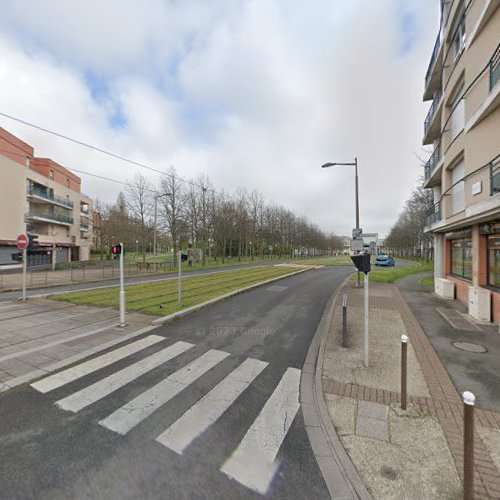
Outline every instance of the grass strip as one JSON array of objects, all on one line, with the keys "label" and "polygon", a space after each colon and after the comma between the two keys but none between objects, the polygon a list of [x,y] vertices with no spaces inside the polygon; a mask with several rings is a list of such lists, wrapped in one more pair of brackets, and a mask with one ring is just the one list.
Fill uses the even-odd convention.
[{"label": "grass strip", "polygon": [[[178,308],[178,280],[126,286],[127,304],[127,311],[142,312],[155,315],[166,315],[245,287],[274,278],[288,275],[297,271],[297,268],[277,267],[270,266],[264,268],[239,270],[229,273],[224,273],[207,276],[193,276],[183,282],[182,307]],[[115,287],[91,291],[74,292],[50,296],[49,299],[80,304],[118,308],[119,302],[119,287]]]}]

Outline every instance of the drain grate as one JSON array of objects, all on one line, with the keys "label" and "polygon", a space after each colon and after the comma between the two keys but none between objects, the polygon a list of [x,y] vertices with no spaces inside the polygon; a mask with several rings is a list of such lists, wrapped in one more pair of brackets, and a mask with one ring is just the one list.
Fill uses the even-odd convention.
[{"label": "drain grate", "polygon": [[452,345],[457,348],[461,350],[477,353],[486,353],[487,349],[483,346],[479,344],[477,344],[466,342],[453,342]]}]

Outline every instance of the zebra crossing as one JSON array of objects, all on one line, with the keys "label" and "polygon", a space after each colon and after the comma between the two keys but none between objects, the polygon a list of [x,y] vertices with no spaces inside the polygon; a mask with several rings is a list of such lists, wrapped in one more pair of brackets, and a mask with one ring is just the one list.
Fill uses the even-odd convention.
[{"label": "zebra crossing", "polygon": [[[261,494],[266,493],[279,466],[278,453],[299,409],[299,388],[301,372],[295,368],[288,368],[237,446],[218,469],[229,478]],[[150,436],[154,441],[181,456],[189,451],[190,445],[222,417],[268,366],[267,362],[248,357],[205,394],[159,435]],[[97,423],[103,427],[120,435],[125,435],[231,355],[227,352],[215,349],[209,349],[120,407]],[[151,371],[194,348],[194,343],[178,341],[122,368],[56,401],[56,405],[61,409],[75,413],[104,399],[119,389]],[[151,335],[74,366],[43,378],[31,384],[33,389],[46,394],[118,362],[153,346],[167,339],[156,335]]]}]

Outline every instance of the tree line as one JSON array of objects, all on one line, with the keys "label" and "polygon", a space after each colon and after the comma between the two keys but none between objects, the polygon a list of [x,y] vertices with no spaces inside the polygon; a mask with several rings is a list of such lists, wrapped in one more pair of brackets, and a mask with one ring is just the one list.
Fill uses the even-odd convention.
[{"label": "tree line", "polygon": [[428,260],[433,259],[432,235],[423,231],[427,223],[427,214],[433,203],[431,190],[427,190],[421,187],[419,187],[414,190],[405,204],[396,222],[392,227],[385,241],[386,247],[390,252],[397,256],[402,257],[424,258]]},{"label": "tree line", "polygon": [[179,177],[172,166],[155,186],[143,175],[138,174],[126,183],[126,188],[119,194],[115,204],[105,205],[96,200],[94,208],[94,249],[104,255],[111,245],[122,241],[127,251],[138,251],[145,262],[147,250],[151,251],[154,241],[154,218],[156,204],[157,238],[157,252],[173,251],[175,263],[179,249],[186,249],[190,243],[194,249],[199,249],[203,263],[207,257],[224,262],[228,258],[280,257],[291,258],[295,256],[314,255],[327,252],[329,245],[335,250],[342,248],[342,241],[332,234],[327,234],[305,217],[297,215],[283,206],[267,203],[260,192],[238,189],[233,195],[223,192],[217,192],[206,175],[201,175],[195,180],[184,181]]}]

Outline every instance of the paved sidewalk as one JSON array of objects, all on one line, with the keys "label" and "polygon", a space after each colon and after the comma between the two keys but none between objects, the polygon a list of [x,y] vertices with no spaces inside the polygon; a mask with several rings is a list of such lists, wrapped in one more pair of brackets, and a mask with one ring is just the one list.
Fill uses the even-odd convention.
[{"label": "paved sidewalk", "polygon": [[[370,288],[370,365],[367,369],[363,364],[363,291],[348,283],[338,296],[324,356],[323,375],[323,390],[330,414],[342,442],[374,498],[461,498],[461,481],[463,469],[462,402],[441,361],[396,285],[373,283]],[[479,408],[476,412],[476,477],[475,486],[477,498],[500,498],[500,414]],[[400,336],[405,333],[410,337],[408,349],[408,381],[409,403],[407,412],[400,409]],[[341,348],[341,293],[348,293],[348,315],[349,349]]]},{"label": "paved sidewalk", "polygon": [[90,355],[153,328],[150,317],[136,313],[127,315],[127,328],[118,328],[118,314],[115,310],[69,304],[40,299],[25,302],[4,302],[0,304],[0,391],[14,387]]}]

